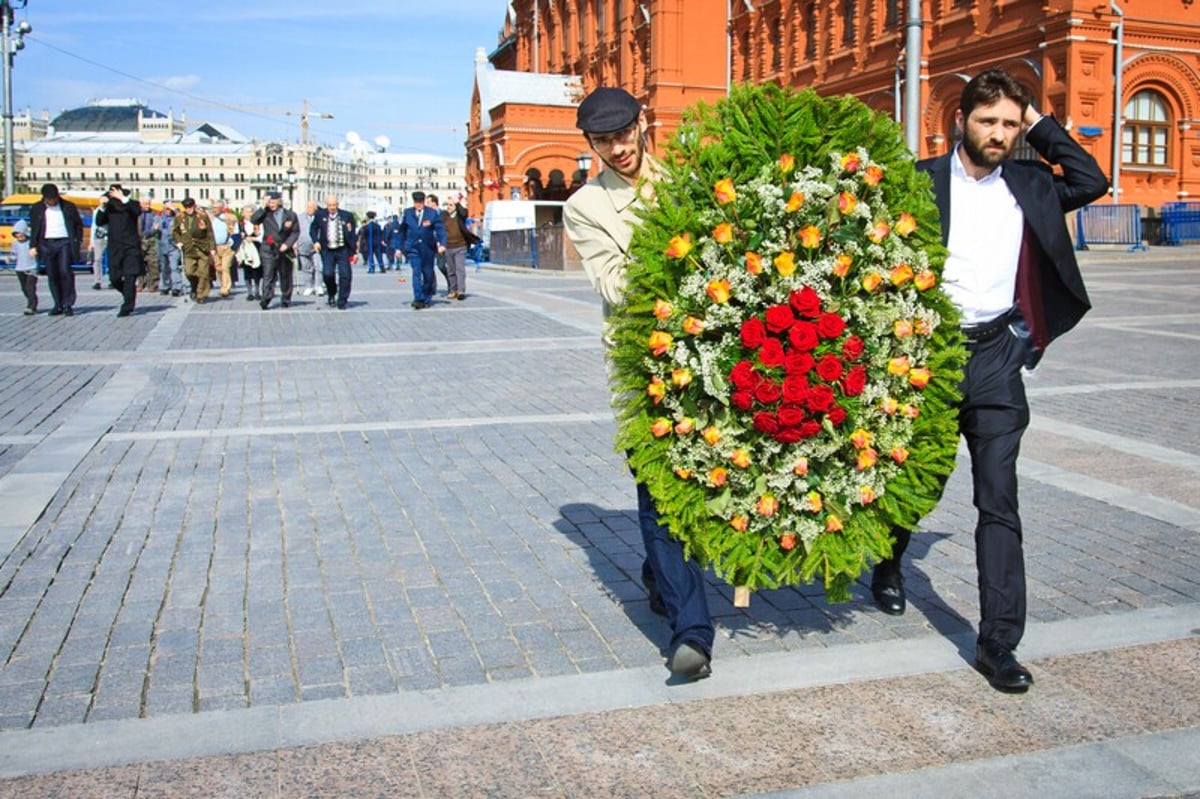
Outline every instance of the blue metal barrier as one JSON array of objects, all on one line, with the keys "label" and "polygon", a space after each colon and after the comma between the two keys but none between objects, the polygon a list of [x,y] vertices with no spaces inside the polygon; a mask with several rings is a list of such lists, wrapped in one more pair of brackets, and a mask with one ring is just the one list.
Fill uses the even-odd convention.
[{"label": "blue metal barrier", "polygon": [[1200,243],[1200,202],[1194,201],[1178,201],[1164,204],[1162,210],[1162,239],[1164,244],[1169,245],[1193,244]]},{"label": "blue metal barrier", "polygon": [[1135,204],[1092,204],[1079,209],[1076,219],[1078,250],[1088,250],[1090,245],[1108,244],[1129,245],[1129,252],[1148,249],[1142,241],[1142,227],[1140,206]]}]

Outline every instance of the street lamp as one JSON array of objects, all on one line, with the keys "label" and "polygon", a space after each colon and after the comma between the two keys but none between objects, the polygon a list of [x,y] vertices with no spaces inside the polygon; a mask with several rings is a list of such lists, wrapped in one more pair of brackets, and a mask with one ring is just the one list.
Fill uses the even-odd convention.
[{"label": "street lamp", "polygon": [[14,54],[25,47],[25,43],[23,37],[32,32],[32,26],[26,21],[22,21],[13,29],[13,7],[25,7],[27,0],[0,0],[0,48],[3,52],[3,124],[4,146],[4,186],[5,196],[11,195],[15,192],[12,96],[12,70]]},{"label": "street lamp", "polygon": [[589,173],[593,158],[591,153],[587,151],[581,151],[576,157],[577,167],[585,173]]},{"label": "street lamp", "polygon": [[297,173],[294,167],[289,166],[286,172],[287,180],[286,186],[288,191],[288,196],[289,200],[288,207],[294,210],[294,191],[297,184],[296,177]]}]

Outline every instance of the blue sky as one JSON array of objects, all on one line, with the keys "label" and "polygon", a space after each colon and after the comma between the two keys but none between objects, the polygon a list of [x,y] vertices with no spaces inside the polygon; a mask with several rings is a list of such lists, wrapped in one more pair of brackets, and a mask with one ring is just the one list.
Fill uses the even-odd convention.
[{"label": "blue sky", "polygon": [[[311,0],[201,0],[197,2],[86,2],[82,0],[30,0],[16,11],[16,21],[27,19],[34,29],[15,58],[13,74],[13,111],[49,109],[51,117],[95,97],[136,97],[159,111],[186,110],[189,124],[203,119],[229,124],[250,137],[298,141],[300,118],[277,113],[233,110],[232,106],[299,111],[307,98],[311,139],[334,146],[351,130],[367,141],[383,135],[392,141],[388,152],[422,152],[448,156],[463,156],[477,48],[493,51],[507,11],[506,0],[344,0],[318,3]],[[316,119],[316,113],[331,113],[334,119]]]}]

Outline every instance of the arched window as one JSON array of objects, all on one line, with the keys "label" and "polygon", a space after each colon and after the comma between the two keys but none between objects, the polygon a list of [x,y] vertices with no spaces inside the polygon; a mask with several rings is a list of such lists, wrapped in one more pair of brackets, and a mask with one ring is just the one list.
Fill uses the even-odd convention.
[{"label": "arched window", "polygon": [[1122,133],[1122,163],[1137,166],[1164,166],[1168,164],[1169,123],[1167,106],[1160,94],[1151,90],[1143,90],[1135,94],[1126,105],[1124,111],[1125,121]]}]

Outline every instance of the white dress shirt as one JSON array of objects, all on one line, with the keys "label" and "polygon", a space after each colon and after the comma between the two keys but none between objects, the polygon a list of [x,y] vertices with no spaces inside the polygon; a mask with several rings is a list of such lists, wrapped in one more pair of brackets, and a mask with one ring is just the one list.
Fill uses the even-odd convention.
[{"label": "white dress shirt", "polygon": [[67,229],[61,204],[57,204],[53,206],[46,205],[45,210],[45,232],[44,237],[47,239],[62,239],[69,238],[69,234]]}]

